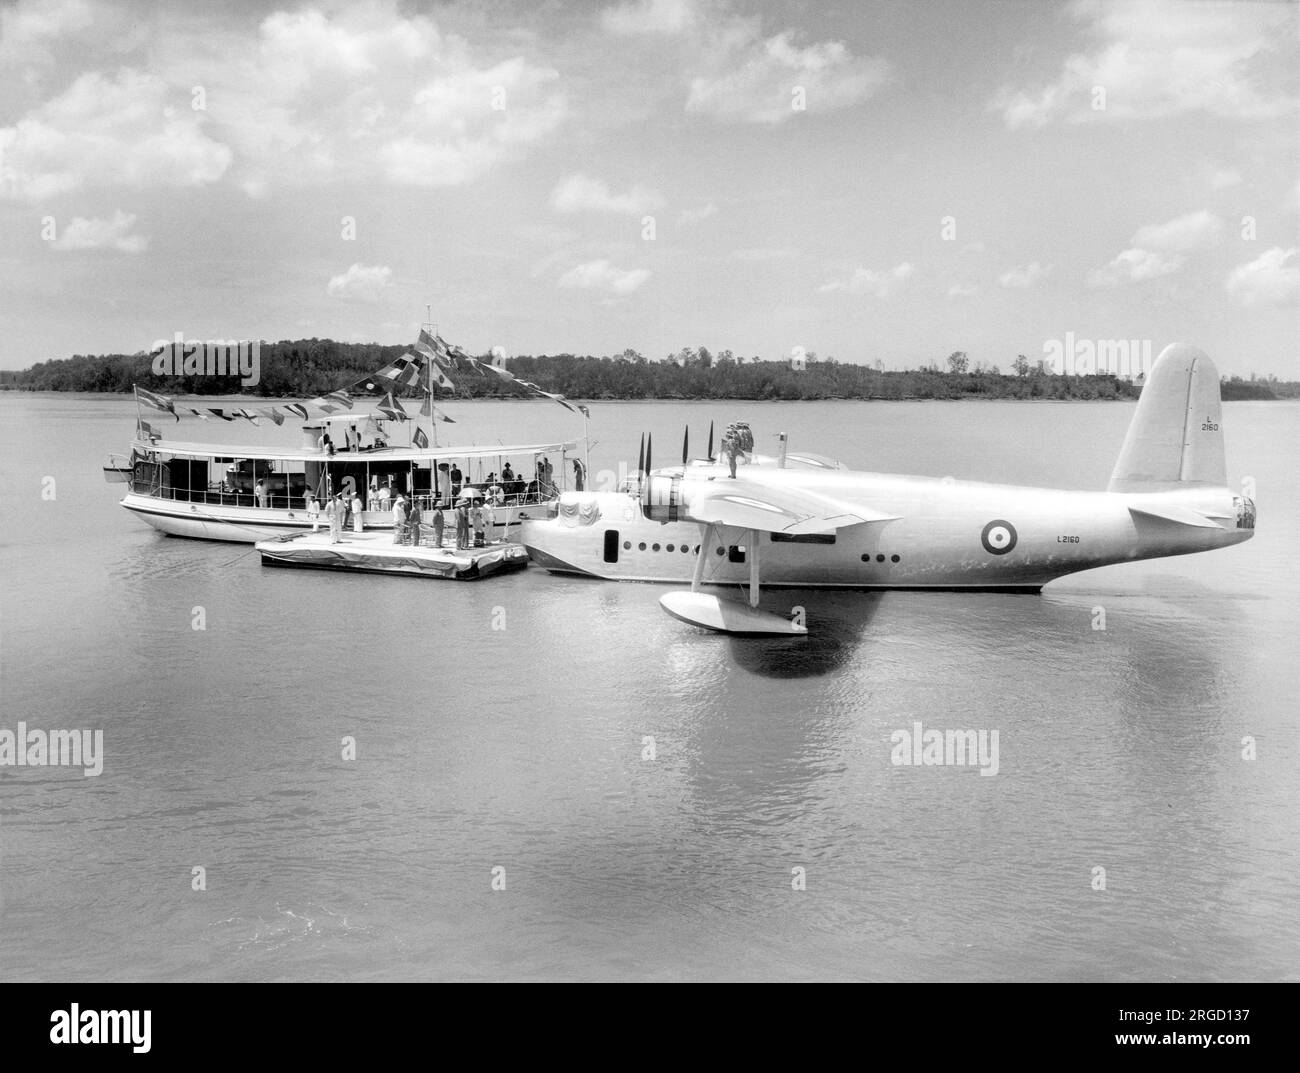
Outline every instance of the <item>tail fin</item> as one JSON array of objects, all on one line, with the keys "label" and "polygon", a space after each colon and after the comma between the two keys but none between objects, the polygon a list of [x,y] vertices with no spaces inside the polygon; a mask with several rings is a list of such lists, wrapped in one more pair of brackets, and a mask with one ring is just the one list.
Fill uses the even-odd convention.
[{"label": "tail fin", "polygon": [[1171,490],[1195,485],[1225,487],[1226,480],[1219,379],[1215,366],[1204,352],[1187,344],[1173,344],[1162,350],[1147,378],[1108,487],[1110,492],[1139,492]]}]

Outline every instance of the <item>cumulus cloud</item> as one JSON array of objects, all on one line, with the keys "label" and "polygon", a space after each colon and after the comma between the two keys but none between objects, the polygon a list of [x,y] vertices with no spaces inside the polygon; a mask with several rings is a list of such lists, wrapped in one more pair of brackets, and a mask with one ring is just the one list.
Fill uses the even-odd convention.
[{"label": "cumulus cloud", "polygon": [[1179,270],[1185,261],[1183,255],[1133,248],[1123,251],[1102,268],[1094,270],[1087,276],[1087,284],[1092,287],[1115,286],[1125,283],[1142,281],[1170,274]]},{"label": "cumulus cloud", "polygon": [[1032,287],[1046,277],[1051,272],[1051,266],[1044,267],[1039,262],[1035,261],[1025,266],[1015,266],[999,275],[998,280],[999,285],[1005,288],[1020,289]]},{"label": "cumulus cloud", "polygon": [[226,180],[255,195],[277,188],[343,180],[438,187],[469,183],[500,163],[515,159],[550,135],[568,115],[557,71],[521,56],[485,61],[460,37],[443,33],[428,15],[404,16],[393,3],[378,0],[325,13],[312,8],[274,12],[253,28],[215,29],[185,19],[164,23],[152,40],[149,73],[123,66],[115,75],[85,74],[59,95],[0,130],[9,192],[36,199],[90,185],[189,185]]},{"label": "cumulus cloud", "polygon": [[651,276],[647,269],[626,270],[615,267],[606,258],[576,265],[561,276],[558,282],[559,287],[596,290],[620,296],[625,296],[637,290]]},{"label": "cumulus cloud", "polygon": [[63,227],[52,244],[54,249],[64,251],[102,249],[110,249],[130,253],[138,253],[147,249],[148,237],[130,233],[136,221],[136,216],[118,209],[111,219],[75,217]]},{"label": "cumulus cloud", "polygon": [[331,296],[356,299],[368,302],[378,302],[392,275],[392,270],[387,266],[376,266],[354,263],[343,273],[333,276],[328,282],[327,291]]},{"label": "cumulus cloud", "polygon": [[171,94],[165,82],[156,76],[122,68],[112,79],[94,71],[79,76],[63,93],[23,117],[14,126],[0,128],[0,156],[6,168],[5,192],[30,199],[41,199],[79,189],[86,185],[169,186],[198,186],[216,182],[226,171],[233,157],[230,149],[207,135],[201,115],[189,109],[169,115],[166,110]]},{"label": "cumulus cloud", "polygon": [[910,263],[904,262],[891,269],[879,271],[858,267],[844,279],[830,280],[818,288],[818,293],[829,293],[842,292],[854,294],[868,294],[878,298],[885,298],[894,292],[906,281],[914,275],[914,266]]},{"label": "cumulus cloud", "polygon": [[1159,224],[1147,225],[1138,229],[1130,239],[1130,247],[1122,251],[1107,265],[1088,274],[1087,283],[1093,287],[1115,286],[1157,278],[1179,271],[1185,263],[1189,253],[1213,247],[1219,240],[1225,224],[1219,217],[1202,209]]},{"label": "cumulus cloud", "polygon": [[566,213],[593,211],[637,215],[656,210],[663,206],[665,200],[658,191],[638,185],[621,194],[612,193],[605,182],[581,173],[575,173],[564,178],[557,185],[551,194],[551,205],[555,210]]},{"label": "cumulus cloud", "polygon": [[1300,265],[1297,261],[1297,247],[1286,249],[1275,247],[1267,251],[1254,261],[1238,266],[1232,270],[1225,283],[1226,290],[1235,301],[1246,307],[1265,305],[1290,305],[1300,300]]},{"label": "cumulus cloud", "polygon": [[692,78],[685,110],[724,120],[776,124],[798,115],[794,104],[796,87],[801,91],[804,109],[814,113],[844,108],[872,96],[887,80],[890,69],[883,59],[855,57],[842,42],[830,41],[799,47],[792,32],[784,32],[759,41],[746,40],[743,31],[732,34],[733,45],[718,71]]},{"label": "cumulus cloud", "polygon": [[[1004,87],[991,103],[1009,128],[1040,127],[1057,120],[1084,122],[1111,118],[1146,119],[1196,112],[1243,119],[1271,118],[1296,110],[1297,98],[1259,89],[1268,80],[1259,76],[1275,58],[1271,55],[1288,36],[1287,23],[1295,17],[1285,4],[1186,3],[1179,0],[1077,0],[1068,10],[1096,42],[1091,49],[1069,56],[1055,81],[1032,88]],[[1104,109],[1093,108],[1094,86],[1105,91]]]},{"label": "cumulus cloud", "polygon": [[1213,246],[1217,241],[1223,229],[1223,221],[1212,213],[1203,210],[1184,215],[1162,224],[1143,226],[1133,236],[1131,242],[1134,247],[1184,253]]}]

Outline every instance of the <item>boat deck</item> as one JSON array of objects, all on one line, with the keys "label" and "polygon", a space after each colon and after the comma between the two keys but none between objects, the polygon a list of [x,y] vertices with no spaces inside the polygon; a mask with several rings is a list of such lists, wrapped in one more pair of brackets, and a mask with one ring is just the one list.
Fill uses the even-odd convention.
[{"label": "boat deck", "polygon": [[331,544],[328,530],[316,533],[300,533],[259,541],[255,545],[264,566],[334,570],[453,580],[476,580],[496,574],[526,568],[529,555],[521,543],[499,542],[476,548],[456,549],[452,541],[445,540],[443,547],[434,547],[429,539],[417,546],[393,543],[391,533],[364,533],[344,532],[341,543]]}]

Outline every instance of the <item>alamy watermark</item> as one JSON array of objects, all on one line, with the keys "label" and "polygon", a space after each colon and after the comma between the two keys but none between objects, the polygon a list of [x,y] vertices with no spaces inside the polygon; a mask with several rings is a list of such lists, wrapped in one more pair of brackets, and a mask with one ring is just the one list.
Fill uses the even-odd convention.
[{"label": "alamy watermark", "polygon": [[1067,332],[1064,339],[1048,339],[1043,343],[1044,363],[1060,374],[1069,375],[1109,374],[1132,378],[1149,373],[1152,363],[1152,344],[1150,339],[1093,340],[1076,338],[1073,332]]},{"label": "alamy watermark", "polygon": [[50,1014],[51,1027],[49,1037],[52,1044],[94,1044],[131,1045],[134,1053],[148,1053],[151,1048],[151,1010],[82,1010],[78,1003],[72,1003],[68,1010],[58,1009]]},{"label": "alamy watermark", "polygon": [[183,332],[175,332],[172,340],[155,340],[149,351],[153,355],[152,370],[157,376],[240,376],[242,387],[255,386],[260,380],[260,341],[234,340],[185,340]]},{"label": "alamy watermark", "polygon": [[13,766],[22,767],[65,766],[81,766],[85,777],[99,776],[103,769],[103,730],[55,729],[48,732],[38,729],[28,730],[26,723],[19,721],[16,731],[0,727],[0,767]]},{"label": "alamy watermark", "polygon": [[999,769],[999,733],[997,729],[925,729],[920,721],[914,721],[911,730],[899,729],[891,733],[891,763],[896,766],[979,766],[981,776],[995,776]]}]

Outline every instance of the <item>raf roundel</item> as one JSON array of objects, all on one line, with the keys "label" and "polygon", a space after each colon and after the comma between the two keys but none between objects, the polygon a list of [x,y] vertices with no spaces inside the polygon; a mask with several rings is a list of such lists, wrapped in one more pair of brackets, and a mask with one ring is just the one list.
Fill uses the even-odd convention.
[{"label": "raf roundel", "polygon": [[985,550],[994,555],[1002,555],[1008,553],[1015,547],[1017,540],[1017,533],[1015,527],[1008,521],[997,519],[988,523],[984,528],[981,534],[981,541]]}]

